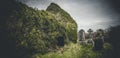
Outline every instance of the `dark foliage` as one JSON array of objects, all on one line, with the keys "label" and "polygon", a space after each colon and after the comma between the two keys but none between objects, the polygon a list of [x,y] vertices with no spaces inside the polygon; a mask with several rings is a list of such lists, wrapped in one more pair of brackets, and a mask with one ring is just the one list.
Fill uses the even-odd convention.
[{"label": "dark foliage", "polygon": [[[117,27],[112,27],[110,28],[109,37],[107,41],[112,45],[111,55],[106,57],[111,58],[120,58],[120,26],[115,26]],[[109,54],[110,54],[110,53],[109,52]]]}]

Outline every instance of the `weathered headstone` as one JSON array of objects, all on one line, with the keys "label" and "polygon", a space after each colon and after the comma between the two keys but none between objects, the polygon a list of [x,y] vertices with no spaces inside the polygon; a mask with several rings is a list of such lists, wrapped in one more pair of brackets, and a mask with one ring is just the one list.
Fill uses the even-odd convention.
[{"label": "weathered headstone", "polygon": [[78,34],[79,38],[79,41],[84,41],[85,39],[85,32],[82,28],[79,32],[79,36]]},{"label": "weathered headstone", "polygon": [[104,30],[100,29],[98,29],[95,35],[94,44],[95,42],[94,46],[94,50],[102,50],[103,49],[104,39]]}]

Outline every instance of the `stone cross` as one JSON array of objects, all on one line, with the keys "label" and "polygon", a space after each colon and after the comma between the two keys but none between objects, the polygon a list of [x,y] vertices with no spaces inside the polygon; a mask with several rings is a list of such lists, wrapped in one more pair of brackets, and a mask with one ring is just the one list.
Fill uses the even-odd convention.
[{"label": "stone cross", "polygon": [[88,38],[91,39],[93,38],[93,31],[94,30],[90,29],[86,32],[88,32]]}]

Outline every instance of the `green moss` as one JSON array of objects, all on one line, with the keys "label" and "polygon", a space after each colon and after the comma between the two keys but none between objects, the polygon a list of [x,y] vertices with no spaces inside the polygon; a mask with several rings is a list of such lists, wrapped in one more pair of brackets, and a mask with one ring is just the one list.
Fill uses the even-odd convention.
[{"label": "green moss", "polygon": [[[6,44],[8,41],[10,46],[11,44],[11,48],[14,48],[16,52],[15,54],[17,58],[22,58],[27,57],[29,56],[37,53],[44,54],[53,49],[57,49],[55,48],[63,46],[66,44],[71,41],[74,42],[76,42],[77,36],[77,26],[73,19],[72,19],[68,13],[63,10],[57,5],[52,3],[52,5],[54,6],[50,7],[50,10],[54,10],[52,11],[55,12],[60,11],[59,15],[61,16],[58,16],[63,18],[63,20],[59,21],[55,14],[49,11],[43,10],[39,10],[31,8],[26,5],[19,2],[14,2],[16,1],[12,2],[14,3],[10,2],[9,7],[9,11],[7,10],[3,13],[7,16],[6,17],[2,17],[0,23],[0,32],[4,33],[2,38],[6,40]],[[9,14],[7,13],[10,12]],[[48,8],[49,10],[49,6]],[[13,51],[12,49],[11,51]],[[63,22],[64,21],[66,22]]]},{"label": "green moss", "polygon": [[57,19],[58,22],[66,29],[66,33],[68,37],[67,37],[69,41],[71,41],[75,43],[76,43],[77,39],[77,25],[73,18],[65,11],[58,6],[57,4],[53,3],[51,3],[49,7],[48,5],[48,8],[46,10],[54,14],[56,19]]}]

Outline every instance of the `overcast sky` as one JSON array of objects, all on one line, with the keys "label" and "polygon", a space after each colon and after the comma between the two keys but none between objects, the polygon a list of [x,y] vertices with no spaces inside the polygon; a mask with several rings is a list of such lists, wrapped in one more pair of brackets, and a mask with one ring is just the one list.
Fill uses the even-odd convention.
[{"label": "overcast sky", "polygon": [[24,0],[25,3],[29,6],[38,8],[39,10],[43,9],[45,10],[50,3],[53,2],[57,4],[63,9],[69,13],[77,23],[78,25],[78,30],[83,29],[88,30],[90,28],[94,30],[101,28],[104,29],[110,27],[108,26],[113,26],[118,25],[119,21],[117,20],[120,18],[119,13],[114,12],[114,9],[112,8],[111,7],[107,2],[108,1],[102,0]]}]

